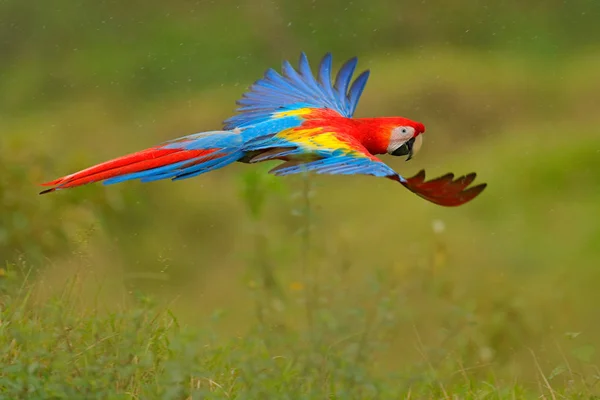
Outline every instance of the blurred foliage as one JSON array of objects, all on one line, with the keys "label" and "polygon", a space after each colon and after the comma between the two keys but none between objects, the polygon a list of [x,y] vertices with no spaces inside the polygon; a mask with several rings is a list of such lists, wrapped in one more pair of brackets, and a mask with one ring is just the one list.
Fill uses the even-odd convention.
[{"label": "blurred foliage", "polygon": [[3,157],[0,166],[0,258],[7,261],[16,259],[27,260],[35,266],[43,264],[46,257],[58,257],[70,254],[92,237],[112,226],[124,224],[134,227],[139,214],[131,211],[123,212],[126,208],[132,208],[132,201],[140,202],[125,194],[111,193],[98,186],[92,188],[86,193],[68,192],[53,201],[47,201],[36,194],[44,188],[33,184],[45,181],[45,170],[57,162],[52,155],[39,149],[39,143],[26,136],[13,135],[0,138]]},{"label": "blurred foliage", "polygon": [[[54,204],[41,201],[32,190],[32,187],[22,183],[35,181],[41,176],[40,168],[50,163],[49,157],[18,145],[9,145],[3,140],[3,161],[0,165],[0,234],[0,257],[5,260],[9,260],[20,257],[39,263],[44,256],[54,256],[61,255],[72,249],[79,236],[94,226],[93,212],[101,208],[102,199],[97,196],[83,204],[79,195],[66,195]],[[110,207],[105,207],[105,211],[110,212]]]},{"label": "blurred foliage", "polygon": [[340,0],[301,2],[290,0],[270,1],[264,0],[188,1],[129,1],[62,0],[50,2],[30,0],[5,0],[0,3],[0,86],[11,95],[1,96],[1,109],[13,112],[24,112],[45,107],[47,103],[82,96],[104,96],[108,93],[125,94],[133,99],[159,99],[213,86],[255,79],[268,66],[279,63],[282,57],[296,57],[301,49],[315,57],[333,49],[339,58],[369,52],[375,47],[378,52],[402,54],[413,49],[445,46],[483,51],[504,50],[552,59],[563,57],[569,52],[597,45],[597,22],[600,15],[600,3],[594,0],[500,1],[487,0],[464,4],[459,1],[432,0],[424,2],[355,0],[351,2]]}]

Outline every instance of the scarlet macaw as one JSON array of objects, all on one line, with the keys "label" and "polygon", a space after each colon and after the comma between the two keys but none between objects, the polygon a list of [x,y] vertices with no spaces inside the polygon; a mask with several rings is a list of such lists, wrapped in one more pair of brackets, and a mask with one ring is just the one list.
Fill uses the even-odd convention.
[{"label": "scarlet macaw", "polygon": [[444,206],[458,206],[471,200],[483,191],[487,184],[482,184],[466,189],[476,177],[475,172],[455,179],[451,173],[427,182],[423,170],[411,178],[404,178],[374,155],[387,153],[396,156],[407,156],[407,162],[419,148],[425,128],[423,124],[401,117],[367,118],[352,118],[370,73],[368,69],[351,81],[358,61],[356,57],[349,60],[341,67],[334,82],[331,81],[332,59],[331,54],[326,54],[320,63],[317,80],[313,74],[306,56],[303,52],[296,71],[287,60],[282,63],[283,76],[272,69],[267,70],[263,78],[255,82],[237,103],[239,113],[223,122],[223,130],[192,134],[131,154],[102,163],[44,184],[51,187],[40,194],[100,181],[110,184],[136,179],[146,182],[168,178],[174,180],[185,179],[220,168],[237,161],[251,163],[273,160],[285,161],[270,171],[276,175],[286,175],[309,171],[321,174],[365,174],[393,179],[428,201]]}]

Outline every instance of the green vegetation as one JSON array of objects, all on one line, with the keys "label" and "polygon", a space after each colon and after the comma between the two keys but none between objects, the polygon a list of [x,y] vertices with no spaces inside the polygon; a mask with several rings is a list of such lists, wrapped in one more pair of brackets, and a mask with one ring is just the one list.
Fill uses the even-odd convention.
[{"label": "green vegetation", "polygon": [[[133,296],[126,305],[108,309],[99,303],[97,296],[93,305],[82,305],[81,298],[86,297],[79,274],[70,280],[58,294],[40,297],[38,287],[29,283],[19,284],[14,270],[8,270],[2,280],[0,340],[2,370],[0,374],[0,398],[55,399],[89,398],[108,399],[133,399],[324,398],[491,398],[592,398],[598,371],[589,361],[596,348],[581,341],[579,332],[568,332],[560,343],[553,343],[564,356],[551,371],[544,373],[540,364],[543,351],[530,349],[529,357],[516,368],[531,368],[538,373],[531,382],[499,376],[494,366],[495,350],[475,342],[494,332],[476,332],[479,320],[463,305],[451,304],[423,276],[413,275],[410,286],[418,285],[438,307],[444,308],[447,314],[436,322],[447,326],[438,333],[444,338],[444,346],[431,348],[424,343],[419,328],[410,322],[418,318],[411,310],[404,285],[383,271],[369,274],[360,291],[354,284],[351,300],[343,293],[350,288],[344,272],[328,273],[329,285],[318,287],[318,300],[306,302],[301,285],[293,286],[288,303],[279,303],[265,291],[259,295],[269,302],[257,301],[258,323],[243,335],[225,340],[214,330],[222,321],[223,313],[214,312],[201,331],[183,326],[173,312],[140,295]],[[409,329],[421,361],[411,364],[402,362],[407,353],[395,353],[397,368],[390,369],[380,356],[390,351],[390,342],[399,330]],[[307,329],[298,329],[279,321],[293,302],[308,309],[312,323]],[[515,324],[511,311],[500,306],[491,313],[493,329],[504,330],[504,324]]]},{"label": "green vegetation", "polygon": [[[599,3],[595,1],[545,1],[544,6],[514,1],[466,3],[369,1],[291,2],[134,2],[62,1],[44,2],[0,1],[0,88],[0,261],[0,399],[72,398],[159,399],[356,398],[591,399],[600,397],[598,293],[600,278],[600,97]],[[409,163],[386,156],[385,161],[407,176],[425,167],[429,176],[477,171],[479,181],[490,184],[482,196],[464,207],[449,209],[428,204],[392,182],[370,177],[319,176],[278,178],[266,174],[269,166],[238,165],[187,181],[85,187],[38,197],[38,184],[89,165],[181,135],[215,128],[230,114],[243,88],[284,57],[295,58],[304,49],[313,60],[332,50],[336,64],[354,54],[373,74],[358,108],[358,115],[403,115],[426,123],[424,149]]]}]

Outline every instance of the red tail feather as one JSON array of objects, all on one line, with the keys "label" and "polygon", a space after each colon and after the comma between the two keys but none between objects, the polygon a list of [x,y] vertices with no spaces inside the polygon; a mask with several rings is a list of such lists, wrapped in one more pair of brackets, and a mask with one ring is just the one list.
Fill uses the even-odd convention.
[{"label": "red tail feather", "polygon": [[[88,168],[73,174],[48,182],[42,184],[42,186],[56,186],[39,193],[41,194],[48,193],[58,189],[69,188],[100,181],[114,177],[147,170],[187,160],[192,160],[196,158],[208,155],[216,151],[216,149],[188,150],[182,149],[168,149],[155,147],[114,159]],[[193,165],[193,160],[189,165]]]}]

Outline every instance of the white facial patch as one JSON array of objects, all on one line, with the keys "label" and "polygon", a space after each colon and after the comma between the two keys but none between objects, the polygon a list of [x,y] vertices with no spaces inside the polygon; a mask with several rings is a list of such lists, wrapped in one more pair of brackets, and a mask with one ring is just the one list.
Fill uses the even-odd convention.
[{"label": "white facial patch", "polygon": [[393,129],[390,137],[390,141],[388,146],[387,151],[390,155],[392,153],[410,139],[414,136],[415,130],[413,127],[407,126],[401,126]]}]

